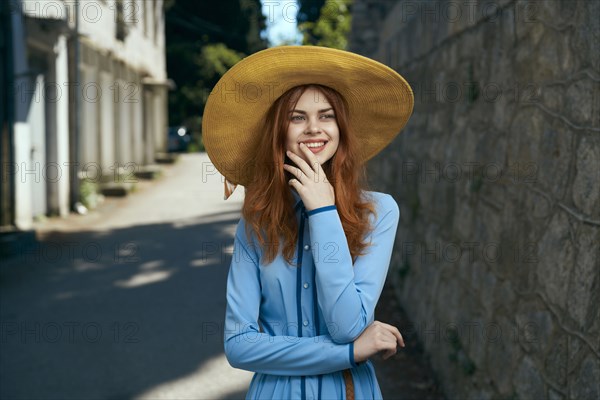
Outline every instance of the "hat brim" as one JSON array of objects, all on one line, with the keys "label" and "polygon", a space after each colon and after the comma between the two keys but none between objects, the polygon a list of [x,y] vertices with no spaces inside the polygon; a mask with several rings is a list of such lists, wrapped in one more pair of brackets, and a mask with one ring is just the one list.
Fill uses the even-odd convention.
[{"label": "hat brim", "polygon": [[208,97],[203,116],[202,125],[203,142],[208,155],[218,171],[232,183],[247,186],[251,181],[253,169],[252,158],[259,140],[259,131],[269,108],[274,101],[292,87],[311,83],[324,85],[336,90],[345,98],[349,108],[349,123],[360,144],[360,162],[366,162],[388,145],[400,132],[412,114],[414,99],[411,87],[402,76],[392,69],[374,60],[347,51],[315,46],[281,46],[267,49],[248,56],[229,69],[219,81]]}]

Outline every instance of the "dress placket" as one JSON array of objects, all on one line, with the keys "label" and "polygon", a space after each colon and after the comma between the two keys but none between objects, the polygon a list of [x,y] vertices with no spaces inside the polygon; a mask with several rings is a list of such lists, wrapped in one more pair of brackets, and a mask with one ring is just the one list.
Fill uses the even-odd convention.
[{"label": "dress placket", "polygon": [[[307,267],[306,259],[311,259],[310,249],[310,244],[305,240],[306,228],[309,217],[301,199],[296,206],[296,212],[300,212],[298,239],[297,248],[297,258],[298,266],[297,270],[296,295],[297,300],[298,336],[315,336],[320,334],[318,314],[318,304],[315,283],[315,273],[314,268]],[[309,304],[308,296],[312,296],[312,325],[306,312],[302,312],[303,298],[307,299],[304,303]],[[306,376],[301,376],[301,398],[306,400]],[[321,398],[322,376],[318,377],[318,398]],[[314,325],[314,332],[311,330]]]}]

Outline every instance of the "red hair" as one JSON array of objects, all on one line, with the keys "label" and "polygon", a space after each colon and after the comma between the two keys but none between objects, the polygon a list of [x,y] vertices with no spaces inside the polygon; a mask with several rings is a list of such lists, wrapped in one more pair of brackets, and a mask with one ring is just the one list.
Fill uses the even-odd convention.
[{"label": "red hair", "polygon": [[289,172],[283,169],[283,164],[295,165],[285,154],[286,136],[289,123],[289,111],[294,108],[301,95],[309,88],[317,89],[327,98],[334,111],[340,134],[339,145],[333,157],[322,165],[324,171],[335,192],[335,203],[345,234],[353,261],[370,245],[363,241],[372,228],[369,223],[369,213],[375,213],[375,207],[372,203],[361,198],[361,191],[366,189],[366,173],[365,166],[359,163],[357,155],[357,142],[351,131],[349,124],[348,108],[344,99],[337,91],[325,86],[312,84],[294,87],[286,92],[273,103],[266,115],[259,144],[255,158],[253,180],[246,190],[242,213],[246,223],[248,239],[251,228],[264,251],[264,264],[270,264],[279,252],[280,240],[283,239],[283,256],[291,266],[298,237],[298,222],[295,216],[293,190],[287,182],[293,177]]}]

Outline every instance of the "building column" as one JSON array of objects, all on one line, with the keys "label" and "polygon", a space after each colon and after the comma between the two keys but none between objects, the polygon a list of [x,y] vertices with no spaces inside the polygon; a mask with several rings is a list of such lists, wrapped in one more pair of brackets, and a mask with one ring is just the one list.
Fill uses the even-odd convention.
[{"label": "building column", "polygon": [[14,114],[15,120],[13,134],[13,143],[14,161],[16,168],[13,178],[14,182],[15,226],[21,230],[31,229],[33,225],[32,202],[33,193],[32,186],[23,170],[30,163],[31,145],[31,133],[27,118],[31,101],[26,94],[26,90],[29,85],[27,57],[27,46],[25,40],[24,18],[20,12],[13,12],[12,17],[13,58],[14,84]]},{"label": "building column", "polygon": [[48,156],[45,177],[48,187],[48,204],[50,213],[65,216],[69,214],[69,187],[70,183],[69,152],[69,90],[65,84],[68,80],[67,49],[67,38],[63,35],[59,35],[54,50],[54,56],[49,61],[53,64],[50,70],[51,81],[47,86],[47,93],[50,121],[52,126],[49,131]]}]

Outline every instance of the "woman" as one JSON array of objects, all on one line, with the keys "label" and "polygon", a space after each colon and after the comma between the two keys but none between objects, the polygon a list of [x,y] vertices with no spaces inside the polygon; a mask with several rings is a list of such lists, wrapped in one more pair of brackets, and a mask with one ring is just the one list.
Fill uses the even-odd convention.
[{"label": "woman", "polygon": [[399,74],[378,62],[349,52],[312,46],[283,46],[265,50],[245,58],[226,73],[209,96],[203,117],[203,138],[209,157],[226,179],[226,199],[239,183],[246,187],[242,216],[236,230],[233,253],[227,284],[227,302],[224,342],[225,353],[231,366],[255,372],[246,399],[369,399],[382,397],[370,357],[381,352],[385,360],[405,344],[397,327],[374,320],[374,311],[387,275],[399,218],[399,207],[389,194],[364,190],[364,163],[390,143],[406,123],[412,111],[413,97],[410,87]]}]

